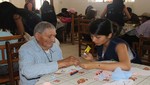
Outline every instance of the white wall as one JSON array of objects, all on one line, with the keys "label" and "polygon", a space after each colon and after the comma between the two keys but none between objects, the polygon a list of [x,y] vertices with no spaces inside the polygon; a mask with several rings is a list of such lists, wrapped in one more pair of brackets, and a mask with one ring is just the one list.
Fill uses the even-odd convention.
[{"label": "white wall", "polygon": [[17,7],[20,8],[24,8],[25,0],[11,0],[9,1]]},{"label": "white wall", "polygon": [[[62,7],[63,8],[75,8],[80,15],[80,13],[84,14],[85,10],[88,5],[92,5],[94,8],[98,10],[98,14],[100,15],[100,14],[107,5],[109,3],[89,3],[88,0],[54,0],[54,4],[56,13],[59,13]],[[140,15],[144,12],[149,12],[150,14],[150,0],[135,0],[135,2],[133,3],[125,3],[127,7],[128,6],[132,7],[133,11],[134,12],[139,15]],[[14,5],[18,7],[23,8],[25,3],[25,0],[10,0]]]},{"label": "white wall", "polygon": [[59,4],[59,0],[54,0],[54,5],[56,14],[57,13],[61,12],[60,11],[59,8],[60,10]]},{"label": "white wall", "polygon": [[[58,11],[59,10],[60,12],[61,8],[67,7],[65,8],[75,8],[80,15],[81,12],[83,15],[86,8],[88,5],[92,5],[94,8],[98,10],[98,14],[100,14],[104,9],[107,5],[109,3],[89,3],[88,0],[58,0],[59,9],[55,9]],[[149,6],[150,0],[135,0],[135,2],[133,3],[125,3],[127,7],[128,6],[131,7],[136,14],[140,15],[144,12],[149,12],[150,14],[150,9],[149,11],[150,7],[150,4]],[[55,1],[57,0],[53,0]]]},{"label": "white wall", "polygon": [[136,12],[139,16],[140,15],[144,12],[149,12],[150,14],[150,0],[135,0],[135,3],[133,5],[134,9],[133,7],[135,14]]}]

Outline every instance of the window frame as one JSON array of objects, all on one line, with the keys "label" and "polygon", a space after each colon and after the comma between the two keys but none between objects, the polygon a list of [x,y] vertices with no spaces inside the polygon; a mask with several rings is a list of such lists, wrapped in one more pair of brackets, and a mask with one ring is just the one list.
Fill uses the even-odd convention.
[{"label": "window frame", "polygon": [[0,0],[0,3],[5,1],[10,2],[10,0]]},{"label": "window frame", "polygon": [[[97,2],[101,2],[106,3],[110,3],[114,0],[98,0],[100,1],[96,0],[88,0],[88,2],[94,2],[92,3]],[[135,0],[125,0],[125,2],[135,2]]]},{"label": "window frame", "polygon": [[[39,10],[40,10],[40,9],[42,5],[45,0],[35,0],[35,8]],[[50,3],[51,3],[51,0],[46,0]]]}]

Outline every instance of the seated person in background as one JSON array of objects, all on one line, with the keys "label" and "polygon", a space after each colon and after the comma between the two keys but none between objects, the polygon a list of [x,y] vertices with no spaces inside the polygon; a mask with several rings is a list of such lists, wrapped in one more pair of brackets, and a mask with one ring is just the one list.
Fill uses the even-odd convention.
[{"label": "seated person in background", "polygon": [[[61,41],[63,41],[63,36],[62,35],[64,34],[62,34],[65,29],[66,33],[65,35],[66,37],[70,35],[69,34],[71,29],[71,22],[72,18],[71,20],[71,14],[69,13],[67,8],[62,8],[61,11],[61,13],[57,14],[58,23],[57,24],[57,30],[58,28],[56,37]],[[59,29],[60,28],[62,29]]]},{"label": "seated person in background", "polygon": [[80,62],[75,57],[71,56],[65,59],[63,59],[62,54],[62,52],[60,48],[57,44],[53,43],[55,42],[56,30],[56,29],[52,24],[43,21],[37,24],[34,30],[34,38],[23,45],[19,50],[20,60],[19,59],[20,73],[20,80],[21,85],[35,85],[36,82],[42,75],[55,72],[56,71],[60,68],[65,67],[72,65],[76,65]]},{"label": "seated person in background", "polygon": [[61,23],[70,23],[71,21],[71,16],[67,10],[67,8],[62,8],[61,11],[61,13],[57,14],[57,18],[59,19]]},{"label": "seated person in background", "polygon": [[85,13],[85,18],[87,19],[91,19],[89,20],[94,19],[95,19],[95,18],[97,14],[96,8],[95,10],[94,7],[90,5],[86,8]]},{"label": "seated person in background", "polygon": [[131,8],[129,7],[127,7],[128,12],[130,13],[131,19],[126,20],[126,23],[136,24],[140,24],[140,21],[138,16],[134,13],[133,13]]},{"label": "seated person in background", "polygon": [[135,42],[139,42],[139,36],[142,35],[145,37],[150,37],[150,13],[143,13],[141,17],[142,18],[141,23],[141,25],[137,27],[133,30],[132,31],[132,35],[130,35],[127,33],[121,36],[119,36],[123,39],[132,47],[132,43]]},{"label": "seated person in background", "polygon": [[119,38],[115,37],[117,36],[116,33],[118,31],[119,27],[117,24],[112,22],[112,21],[105,19],[98,19],[94,21],[93,21],[90,26],[90,31],[92,40],[95,44],[97,49],[98,57],[98,61],[109,60],[114,60],[119,62],[105,63],[107,62],[95,62],[92,60],[94,60],[92,55],[90,53],[86,53],[86,55],[83,55],[83,58],[94,62],[82,63],[80,63],[80,66],[86,69],[98,69],[109,70],[113,71],[114,70],[118,67],[119,67],[123,70],[130,70],[131,66],[131,65],[130,61],[134,61],[136,57],[133,54],[130,48],[127,43],[123,40]]},{"label": "seated person in background", "polygon": [[85,15],[92,9],[94,8],[92,7],[94,6],[91,5],[87,6],[87,7],[85,11]]},{"label": "seated person in background", "polygon": [[88,11],[87,12],[85,16],[86,19],[90,19],[91,20],[96,18],[97,13],[96,9],[93,8]]},{"label": "seated person in background", "polygon": [[61,13],[57,14],[57,17],[71,17],[68,11],[67,12],[67,8],[62,8],[61,11]]}]

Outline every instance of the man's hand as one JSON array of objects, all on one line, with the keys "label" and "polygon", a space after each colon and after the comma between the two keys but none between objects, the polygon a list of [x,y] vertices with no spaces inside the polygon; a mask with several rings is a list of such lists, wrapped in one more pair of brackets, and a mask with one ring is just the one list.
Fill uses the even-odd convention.
[{"label": "man's hand", "polygon": [[69,57],[62,60],[58,61],[59,68],[66,67],[73,65],[78,65],[80,62],[78,59],[72,56],[69,56]]}]

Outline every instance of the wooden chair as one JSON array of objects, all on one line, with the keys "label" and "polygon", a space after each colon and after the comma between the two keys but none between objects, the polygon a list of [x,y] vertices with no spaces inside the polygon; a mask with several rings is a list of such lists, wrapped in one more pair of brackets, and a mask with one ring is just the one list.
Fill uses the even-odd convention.
[{"label": "wooden chair", "polygon": [[[79,39],[78,37],[79,43],[79,55],[80,57],[82,53],[83,55],[83,50],[85,50],[85,49],[88,45],[92,48],[90,52],[93,54],[94,54],[94,47],[95,47],[93,42],[92,41],[90,37],[89,27],[89,23],[92,21],[85,19],[79,19],[79,24],[80,22],[78,31],[79,35]],[[86,35],[89,35],[88,39],[89,37],[89,40],[86,39]]]},{"label": "wooden chair", "polygon": [[[70,32],[67,37],[66,35],[65,37],[66,32],[67,33],[64,29],[63,33],[62,37],[63,35],[63,42],[66,42],[68,38],[74,46],[76,40],[77,42],[78,40],[78,30],[79,18],[84,17],[83,15],[71,14],[71,23]],[[65,28],[67,28],[67,25],[69,24],[66,24]],[[75,31],[75,29],[76,29],[76,30]]]},{"label": "wooden chair", "polygon": [[78,40],[78,30],[79,18],[84,17],[82,15],[72,14],[71,15],[71,26],[70,30],[71,28],[70,33],[70,39],[72,44],[74,45],[76,40],[77,42]]},{"label": "wooden chair", "polygon": [[72,18],[71,25],[71,42],[74,46],[75,41],[79,40],[78,39],[78,31],[76,31],[75,32],[75,28],[77,30],[78,28],[78,22],[79,16],[75,15],[77,14],[72,14],[71,17]]},{"label": "wooden chair", "polygon": [[150,37],[143,37],[142,34],[139,38],[139,42],[135,42],[133,43],[133,47],[136,51],[137,50],[139,56],[142,62],[142,64],[149,65],[150,65]]},{"label": "wooden chair", "polygon": [[[18,85],[17,79],[18,81],[19,79],[19,71],[16,71],[14,72],[13,62],[18,62],[18,52],[17,50],[19,49],[15,49],[15,47],[19,47],[25,42],[20,41],[12,44],[9,43],[9,40],[16,40],[16,39],[18,40],[23,39],[23,36],[19,35],[13,35],[15,36],[0,37],[0,41],[6,41],[6,44],[4,45],[0,45],[0,49],[2,54],[2,60],[0,60],[0,64],[8,64],[8,73],[3,75],[0,75],[0,84],[1,84],[5,83],[10,82],[10,85],[15,85],[15,83]],[[5,49],[7,54],[7,59],[5,58],[6,54],[5,56]],[[15,50],[16,53],[15,53],[10,50]],[[14,59],[13,57],[15,56],[16,58]]]},{"label": "wooden chair", "polygon": [[146,37],[140,36],[139,43],[139,53],[138,51],[140,58],[141,56],[142,63],[148,65],[150,65],[150,37]]}]

